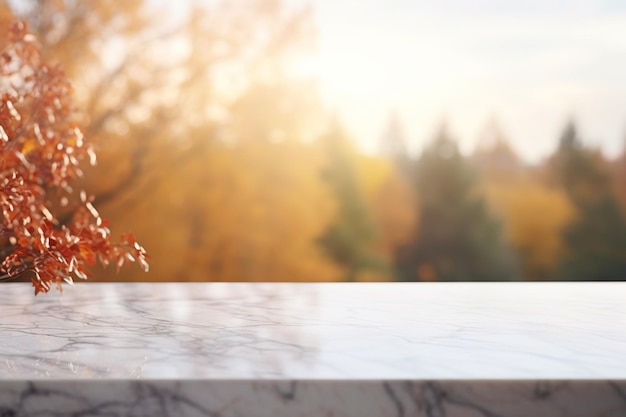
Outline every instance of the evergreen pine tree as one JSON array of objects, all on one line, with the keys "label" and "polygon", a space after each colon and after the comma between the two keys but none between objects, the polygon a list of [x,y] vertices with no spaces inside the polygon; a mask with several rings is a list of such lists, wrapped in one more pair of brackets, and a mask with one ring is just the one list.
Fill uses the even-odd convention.
[{"label": "evergreen pine tree", "polygon": [[552,160],[553,169],[559,182],[565,189],[577,212],[577,217],[562,231],[565,251],[559,270],[560,278],[564,280],[614,281],[626,279],[626,223],[622,216],[618,200],[614,192],[608,167],[599,152],[584,148],[574,126],[571,122],[566,128],[561,138],[559,147]]},{"label": "evergreen pine tree", "polygon": [[504,242],[500,225],[489,213],[484,199],[476,192],[476,177],[473,169],[468,162],[460,153],[454,141],[442,129],[432,144],[423,152],[416,165],[416,186],[420,208],[419,229],[416,234],[416,241],[401,249],[398,254],[397,264],[398,268],[397,276],[398,280],[481,281],[512,280],[518,278],[513,266],[511,254]]},{"label": "evergreen pine tree", "polygon": [[396,111],[391,111],[386,125],[380,138],[380,152],[382,156],[389,158],[402,174],[409,174],[411,162],[408,155],[407,142],[404,126],[399,115]]},{"label": "evergreen pine tree", "polygon": [[394,157],[397,155],[402,155],[406,154],[406,141],[404,128],[399,116],[395,110],[390,111],[387,123],[381,137],[381,153],[387,156]]},{"label": "evergreen pine tree", "polygon": [[375,255],[376,232],[363,196],[360,189],[352,159],[350,157],[350,144],[346,134],[336,121],[329,132],[322,140],[327,152],[327,163],[322,174],[324,179],[329,185],[338,204],[337,217],[320,239],[320,244],[334,261],[346,269],[346,281],[356,281],[359,273],[366,270],[383,268],[382,261]]}]

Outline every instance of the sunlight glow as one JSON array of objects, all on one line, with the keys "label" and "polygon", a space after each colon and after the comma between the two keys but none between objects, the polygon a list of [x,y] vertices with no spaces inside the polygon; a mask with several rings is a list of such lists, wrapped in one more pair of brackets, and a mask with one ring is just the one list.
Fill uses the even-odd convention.
[{"label": "sunlight glow", "polygon": [[611,154],[620,152],[626,117],[622,110],[626,104],[626,90],[619,78],[626,69],[626,60],[618,59],[626,48],[626,14],[602,9],[590,2],[562,3],[550,8],[535,3],[511,2],[505,6],[493,1],[483,1],[474,8],[451,4],[438,5],[429,1],[416,2],[371,0],[359,3],[319,0],[315,2],[320,37],[319,62],[320,89],[324,101],[341,116],[365,148],[374,150],[390,109],[396,107],[405,122],[413,150],[420,149],[444,118],[467,151],[472,149],[482,128],[489,119],[496,117],[518,152],[527,160],[536,161],[553,150],[564,123],[571,117],[576,117],[583,136],[587,142],[598,145]]}]

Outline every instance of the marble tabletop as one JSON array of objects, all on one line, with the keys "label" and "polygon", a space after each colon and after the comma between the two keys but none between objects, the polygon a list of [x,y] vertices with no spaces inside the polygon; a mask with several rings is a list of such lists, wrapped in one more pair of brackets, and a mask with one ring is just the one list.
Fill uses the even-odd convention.
[{"label": "marble tabletop", "polygon": [[120,379],[197,380],[412,380],[599,380],[626,379],[626,283],[203,283],[86,283],[35,297],[29,285],[17,283],[1,284],[0,380],[116,380]]}]

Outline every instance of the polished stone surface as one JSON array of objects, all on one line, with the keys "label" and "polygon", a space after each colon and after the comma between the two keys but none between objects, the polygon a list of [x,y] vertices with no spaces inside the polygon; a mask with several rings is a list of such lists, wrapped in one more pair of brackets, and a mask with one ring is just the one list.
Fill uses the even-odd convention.
[{"label": "polished stone surface", "polygon": [[107,284],[81,283],[62,292],[35,296],[26,284],[3,284],[0,294],[0,414],[34,416],[53,405],[69,415],[199,415],[279,415],[476,416],[626,416],[626,285],[622,283],[416,283],[327,284],[175,283]]},{"label": "polished stone surface", "polygon": [[255,284],[240,283],[160,284],[106,284],[82,283],[58,293],[34,296],[27,285],[5,284],[0,292],[2,323],[0,377],[21,379],[76,378],[160,378],[195,379],[199,378],[370,379],[597,379],[626,378],[626,285],[621,283],[537,284],[498,283],[376,284]]}]

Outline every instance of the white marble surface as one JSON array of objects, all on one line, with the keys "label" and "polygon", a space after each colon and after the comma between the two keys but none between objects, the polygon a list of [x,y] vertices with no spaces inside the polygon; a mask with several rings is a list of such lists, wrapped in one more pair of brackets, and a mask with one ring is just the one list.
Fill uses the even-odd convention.
[{"label": "white marble surface", "polygon": [[110,284],[80,283],[59,294],[51,293],[35,297],[27,284],[2,284],[0,295],[1,330],[0,341],[0,380],[108,380],[131,379],[164,380],[487,380],[626,380],[626,283],[420,283],[324,284],[174,283]]},{"label": "white marble surface", "polygon": [[404,417],[625,417],[626,411],[626,287],[621,283],[528,283],[286,284],[80,284],[63,292],[34,297],[28,284],[4,284],[0,293],[0,417],[309,417],[313,416]]}]

